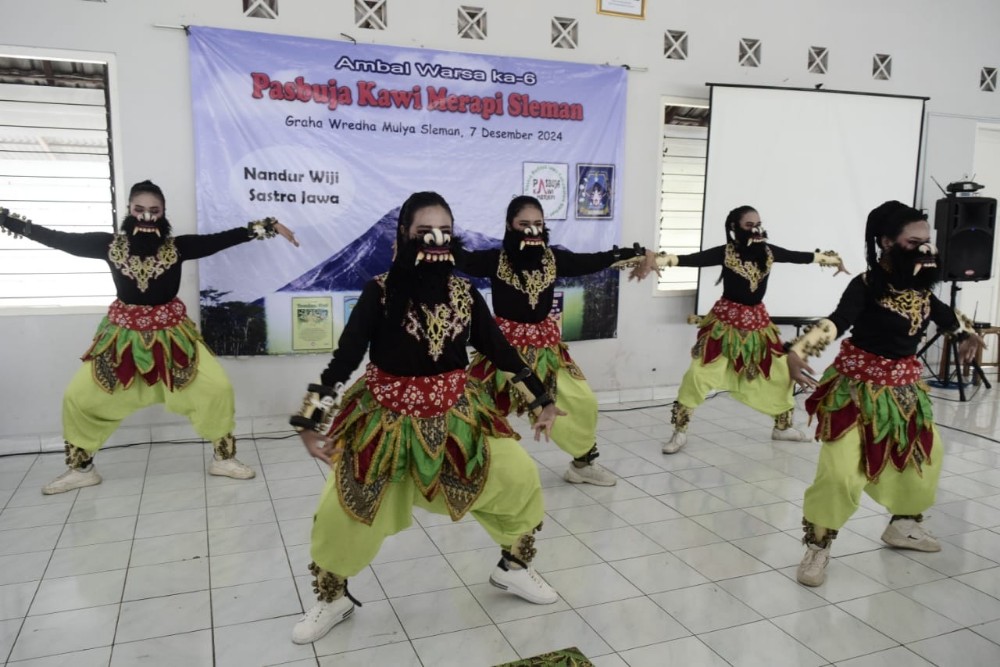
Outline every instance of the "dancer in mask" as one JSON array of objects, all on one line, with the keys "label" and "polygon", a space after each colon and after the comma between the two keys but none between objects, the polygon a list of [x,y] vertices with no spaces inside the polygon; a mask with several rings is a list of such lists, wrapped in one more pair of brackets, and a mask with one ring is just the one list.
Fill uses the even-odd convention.
[{"label": "dancer in mask", "polygon": [[727,244],[693,254],[661,257],[659,264],[669,266],[702,267],[723,265],[719,281],[723,283],[723,293],[708,315],[700,320],[697,341],[691,352],[692,362],[682,381],[672,413],[673,435],[662,447],[663,454],[674,454],[686,444],[688,426],[693,412],[714,390],[728,390],[733,398],[773,418],[772,439],[786,441],[808,441],[808,435],[793,426],[794,398],[784,351],[778,329],[772,322],[762,302],[773,263],[816,264],[837,267],[835,275],[847,272],[840,257],[834,252],[794,252],[769,244],[758,211],[748,205],[731,210],[726,219]]},{"label": "dancer in mask", "polygon": [[[567,482],[612,486],[618,479],[597,463],[596,427],[598,414],[596,398],[562,340],[559,322],[552,314],[556,278],[587,275],[610,267],[617,262],[632,260],[636,265],[632,277],[643,279],[655,265],[654,254],[639,247],[584,254],[550,247],[541,204],[535,197],[518,196],[508,205],[503,248],[459,253],[457,269],[472,276],[489,278],[491,282],[493,309],[500,329],[544,383],[559,408],[567,413],[567,417],[559,420],[553,430],[553,441],[573,458],[563,476]],[[493,388],[498,406],[506,415],[513,408],[520,415],[526,410],[523,398],[508,384],[509,376],[501,371],[484,355],[479,354],[473,358],[471,374]]]},{"label": "dancer in mask", "polygon": [[788,362],[792,379],[806,386],[817,386],[805,359],[818,354],[831,342],[851,329],[851,337],[843,341],[838,355],[805,405],[809,414],[817,419],[816,438],[823,442],[814,483],[806,490],[803,508],[806,551],[797,573],[798,582],[808,586],[822,585],[833,539],[858,507],[862,490],[893,515],[881,538],[891,547],[938,552],[941,546],[923,524],[922,513],[933,505],[944,451],[933,417],[926,385],[920,381],[922,365],[915,355],[929,322],[959,337],[961,359],[971,361],[982,346],[982,339],[971,330],[971,323],[937,298],[931,290],[939,279],[936,250],[930,243],[930,228],[925,214],[897,201],[888,201],[869,214],[865,233],[867,272],[851,280],[835,311],[789,345]]},{"label": "dancer in mask", "polygon": [[298,247],[293,232],[271,218],[216,234],[173,236],[165,212],[165,198],[160,188],[148,180],[133,185],[129,197],[129,213],[118,232],[66,233],[45,228],[0,209],[0,225],[9,232],[76,256],[101,259],[109,264],[117,295],[83,358],[83,363],[64,393],[62,414],[67,470],[42,489],[43,494],[55,494],[101,483],[102,479],[93,464],[94,455],[129,414],[148,406],[162,402],[167,410],[188,417],[197,434],[212,443],[215,454],[208,473],[245,480],[256,476],[253,470],[236,459],[233,389],[223,369],[204,342],[177,296],[180,284],[182,261],[205,257],[250,240],[281,236]]},{"label": "dancer in mask", "polygon": [[[511,374],[526,396],[527,408],[536,412],[535,435],[550,433],[558,411],[543,386],[497,328],[482,297],[468,281],[452,274],[456,249],[451,209],[440,194],[421,191],[410,196],[400,209],[395,255],[390,271],[368,282],[354,308],[319,385],[310,385],[301,413],[291,418],[311,455],[333,466],[314,518],[311,548],[317,602],[293,628],[292,642],[303,644],[315,641],[353,613],[355,603],[346,582],[373,561],[384,539],[410,526],[413,505],[459,520],[470,512],[502,549],[500,559],[489,582],[535,604],[554,604],[559,596],[530,565],[536,552],[533,534],[542,526],[543,500],[537,467],[481,384],[469,378],[467,346],[471,345]],[[360,364],[367,350],[371,359],[362,378],[344,392],[343,385]]]}]

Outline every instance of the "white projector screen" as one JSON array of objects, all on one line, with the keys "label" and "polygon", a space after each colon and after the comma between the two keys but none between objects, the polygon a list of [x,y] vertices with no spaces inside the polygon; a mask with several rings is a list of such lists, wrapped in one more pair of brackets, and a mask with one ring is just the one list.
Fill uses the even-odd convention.
[{"label": "white projector screen", "polygon": [[[745,203],[757,209],[772,244],[797,251],[837,250],[854,276],[864,270],[864,228],[868,211],[890,198],[912,205],[915,201],[925,98],[860,94],[831,91],[712,85],[702,242],[703,250],[725,243],[724,219],[730,210]],[[771,316],[779,321],[823,317],[832,312],[851,276],[832,277],[833,270],[811,265],[774,264],[764,302]],[[721,293],[721,285],[715,285],[720,269],[713,267],[700,270],[696,313],[706,314]]]}]

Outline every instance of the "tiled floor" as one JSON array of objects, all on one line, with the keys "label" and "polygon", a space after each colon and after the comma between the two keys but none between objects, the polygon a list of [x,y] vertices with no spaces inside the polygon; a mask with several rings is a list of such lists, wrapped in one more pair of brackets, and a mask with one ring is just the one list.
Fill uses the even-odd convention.
[{"label": "tiled floor", "polygon": [[[290,643],[290,629],[312,598],[307,570],[310,519],[325,478],[294,439],[242,441],[239,457],[263,473],[250,482],[205,477],[205,446],[166,444],[107,450],[97,458],[104,484],[54,497],[41,496],[39,488],[63,468],[61,454],[0,458],[0,656],[18,667],[50,665],[291,665],[476,667],[575,644],[600,667],[688,665],[992,666],[1000,663],[1000,443],[943,428],[948,448],[936,507],[928,513],[931,527],[945,542],[939,554],[892,552],[878,541],[887,517],[869,499],[840,535],[826,585],[812,591],[795,584],[802,493],[813,476],[818,444],[771,443],[769,421],[723,396],[697,410],[688,447],[669,458],[658,451],[669,432],[669,407],[603,406],[600,421],[601,463],[624,478],[613,488],[567,485],[560,477],[568,458],[552,445],[523,441],[539,464],[549,512],[538,546],[537,567],[562,596],[557,604],[539,607],[512,598],[487,584],[498,551],[477,524],[418,512],[412,528],[388,539],[374,564],[351,582],[351,590],[366,604],[349,620],[311,647]],[[994,438],[1000,435],[1000,389],[965,404],[936,401],[938,422]]]}]

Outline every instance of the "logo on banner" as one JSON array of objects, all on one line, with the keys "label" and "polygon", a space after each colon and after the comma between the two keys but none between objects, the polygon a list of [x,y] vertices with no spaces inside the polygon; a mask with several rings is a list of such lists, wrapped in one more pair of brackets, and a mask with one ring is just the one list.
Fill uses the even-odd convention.
[{"label": "logo on banner", "polygon": [[577,164],[577,194],[576,217],[590,219],[609,219],[613,217],[614,183],[614,165]]},{"label": "logo on banner", "polygon": [[550,220],[566,220],[568,211],[568,164],[560,163],[548,163],[526,162],[523,165],[523,194],[534,197],[541,202],[545,219]]},{"label": "logo on banner", "polygon": [[553,303],[549,314],[558,321],[561,321],[561,319],[564,307],[564,292],[560,290],[556,290],[553,294]]}]

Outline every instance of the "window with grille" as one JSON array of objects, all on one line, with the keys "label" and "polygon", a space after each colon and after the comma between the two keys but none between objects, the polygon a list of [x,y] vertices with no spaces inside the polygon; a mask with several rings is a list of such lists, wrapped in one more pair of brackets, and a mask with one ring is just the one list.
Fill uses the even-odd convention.
[{"label": "window with grille", "polygon": [[[689,101],[668,101],[664,104],[659,232],[659,250],[678,255],[700,251],[701,246],[702,218],[707,155],[707,144],[710,116],[707,102]],[[689,267],[676,267],[663,270],[658,282],[658,290],[666,293],[697,289],[698,269]]]},{"label": "window with grille", "polygon": [[998,77],[997,72],[997,68],[993,67],[983,67],[981,71],[980,84],[980,90],[987,92],[995,92],[997,89]]},{"label": "window with grille", "polygon": [[248,17],[270,19],[276,19],[278,16],[278,0],[243,0],[243,7],[244,15]]},{"label": "window with grille", "polygon": [[382,30],[387,30],[387,0],[354,0],[355,12],[355,22],[356,26],[363,29]]},{"label": "window with grille", "polygon": [[688,35],[687,31],[669,30],[664,34],[664,56],[668,59],[686,60],[688,57]]},{"label": "window with grille", "polygon": [[482,8],[464,6],[460,6],[458,10],[458,37],[468,39],[485,40],[487,35],[486,18],[486,10]]},{"label": "window with grille", "polygon": [[741,38],[739,48],[739,62],[740,66],[749,67],[759,67],[762,61],[761,54],[762,48],[761,41],[757,39],[745,38]]},{"label": "window with grille", "polygon": [[551,24],[551,45],[557,48],[575,49],[578,45],[578,21],[572,18],[554,17]]},{"label": "window with grille", "polygon": [[826,74],[828,70],[828,48],[824,47],[813,46],[809,49],[807,61],[807,68],[810,73]]},{"label": "window with grille", "polygon": [[[106,63],[0,57],[0,204],[38,224],[68,232],[115,231],[115,216]],[[31,241],[0,234],[0,311],[23,307],[105,306],[114,299],[115,291],[106,262],[72,256]]]},{"label": "window with grille", "polygon": [[873,78],[877,80],[891,80],[892,59],[891,55],[887,54],[876,54],[873,58]]}]

